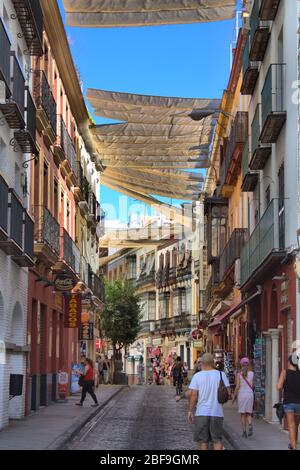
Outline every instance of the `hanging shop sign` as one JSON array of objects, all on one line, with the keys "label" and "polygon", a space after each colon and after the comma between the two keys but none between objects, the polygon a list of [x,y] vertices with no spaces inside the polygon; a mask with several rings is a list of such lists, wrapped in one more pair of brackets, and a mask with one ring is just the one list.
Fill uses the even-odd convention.
[{"label": "hanging shop sign", "polygon": [[92,300],[89,298],[83,298],[82,301],[82,309],[83,309],[87,310],[92,308],[93,304],[92,306]]},{"label": "hanging shop sign", "polygon": [[152,344],[155,346],[161,346],[162,344],[162,339],[161,337],[159,338],[153,338]]},{"label": "hanging shop sign", "polygon": [[64,321],[65,328],[79,328],[81,324],[81,294],[77,294],[75,293],[73,294],[65,295],[64,300],[64,301],[65,323]]},{"label": "hanging shop sign", "polygon": [[191,333],[191,337],[192,341],[200,341],[198,340],[202,339],[203,335],[203,331],[198,328],[194,329]]},{"label": "hanging shop sign", "polygon": [[56,274],[56,276],[54,282],[54,287],[55,291],[64,292],[69,292],[75,287],[76,283],[76,279],[72,275],[65,271],[61,271]]},{"label": "hanging shop sign", "polygon": [[86,323],[82,323],[79,330],[79,340],[93,340],[94,338],[94,325],[92,322],[88,322]]}]

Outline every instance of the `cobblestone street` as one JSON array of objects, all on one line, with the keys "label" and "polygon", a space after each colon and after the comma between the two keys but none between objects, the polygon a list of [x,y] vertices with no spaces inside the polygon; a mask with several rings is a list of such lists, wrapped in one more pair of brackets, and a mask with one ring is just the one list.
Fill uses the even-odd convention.
[{"label": "cobblestone street", "polygon": [[196,450],[193,440],[192,427],[188,425],[186,418],[187,400],[183,399],[176,404],[174,391],[171,387],[145,386],[137,386],[130,389],[125,389],[117,398],[112,400],[94,419],[88,423],[66,448],[73,450],[123,450],[127,449],[138,450]]}]

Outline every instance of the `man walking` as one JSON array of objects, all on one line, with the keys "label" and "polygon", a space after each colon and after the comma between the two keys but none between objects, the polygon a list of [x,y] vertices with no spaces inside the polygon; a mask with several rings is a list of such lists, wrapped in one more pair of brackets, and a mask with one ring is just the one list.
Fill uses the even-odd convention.
[{"label": "man walking", "polygon": [[[203,355],[201,363],[202,367],[201,372],[196,373],[193,377],[189,387],[190,391],[189,398],[188,421],[194,424],[194,440],[199,443],[199,450],[208,450],[209,441],[212,441],[214,450],[223,450],[222,438],[223,436],[223,423],[224,417],[222,405],[218,401],[218,392],[221,376],[225,385],[229,390],[229,383],[225,373],[214,369],[214,360],[212,354],[207,353]],[[193,411],[196,406],[196,412]]]}]

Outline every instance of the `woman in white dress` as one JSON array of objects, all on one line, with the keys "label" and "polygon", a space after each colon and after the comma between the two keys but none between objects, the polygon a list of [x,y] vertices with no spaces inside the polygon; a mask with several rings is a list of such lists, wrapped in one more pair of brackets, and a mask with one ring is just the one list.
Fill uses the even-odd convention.
[{"label": "woman in white dress", "polygon": [[[242,425],[243,437],[249,437],[253,435],[252,417],[253,413],[254,397],[253,387],[254,379],[254,375],[253,371],[249,370],[250,366],[250,361],[247,357],[243,357],[240,362],[241,367],[241,371],[237,374],[235,391],[233,397],[233,403],[237,396],[238,400],[238,411],[241,415],[241,423]],[[247,425],[248,427],[248,434],[247,431]]]}]

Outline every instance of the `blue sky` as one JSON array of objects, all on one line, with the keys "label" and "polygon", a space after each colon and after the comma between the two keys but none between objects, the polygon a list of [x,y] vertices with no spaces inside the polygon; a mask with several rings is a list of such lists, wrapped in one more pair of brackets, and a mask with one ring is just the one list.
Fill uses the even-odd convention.
[{"label": "blue sky", "polygon": [[[84,86],[84,94],[89,87],[115,91],[172,96],[203,98],[220,98],[227,84],[230,68],[230,43],[233,36],[234,26],[234,20],[213,23],[133,28],[91,29],[66,27],[72,52]],[[120,194],[101,186],[101,201],[104,206],[107,202],[115,204],[118,213]],[[124,223],[127,219],[127,214],[121,211],[120,217]],[[65,20],[62,0],[59,0],[62,13]],[[97,123],[105,122],[100,118],[94,118]]]}]

